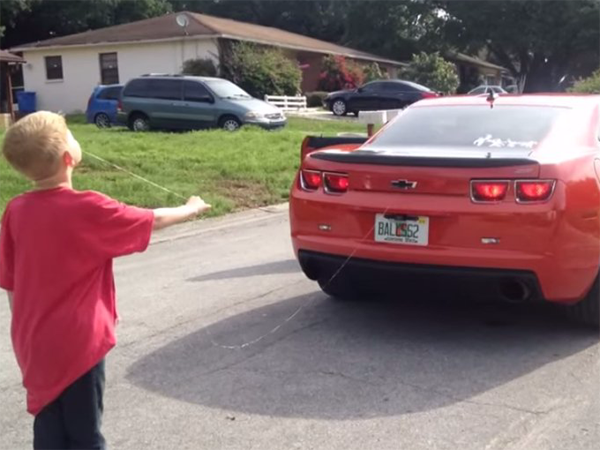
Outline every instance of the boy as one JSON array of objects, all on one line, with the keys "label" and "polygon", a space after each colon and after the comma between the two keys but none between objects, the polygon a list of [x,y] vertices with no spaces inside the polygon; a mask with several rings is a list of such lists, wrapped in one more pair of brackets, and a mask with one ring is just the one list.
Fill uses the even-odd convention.
[{"label": "boy", "polygon": [[68,129],[64,117],[48,112],[37,112],[20,120],[7,131],[3,145],[3,153],[11,166],[34,182],[34,189],[11,200],[4,213],[0,233],[0,288],[7,290],[12,314],[11,335],[16,356],[27,392],[27,410],[34,415],[34,449],[104,449],[105,441],[100,430],[103,407],[104,373],[104,357],[116,343],[114,330],[117,317],[112,266],[112,258],[146,250],[152,231],[182,222],[208,210],[210,206],[197,197],[191,197],[185,206],[151,210],[126,206],[99,193],[73,190],[71,180],[72,172],[82,159],[80,146]]}]

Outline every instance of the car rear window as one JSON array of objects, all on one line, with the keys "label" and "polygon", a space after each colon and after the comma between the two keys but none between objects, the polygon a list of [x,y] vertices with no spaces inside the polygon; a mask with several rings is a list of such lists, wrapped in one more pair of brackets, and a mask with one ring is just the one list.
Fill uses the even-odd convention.
[{"label": "car rear window", "polygon": [[556,107],[495,105],[493,109],[488,105],[461,105],[459,106],[441,106],[417,107],[406,110],[395,122],[378,136],[369,147],[374,149],[384,147],[388,150],[398,147],[469,147],[515,149],[534,148],[549,132],[555,121],[567,109]]},{"label": "car rear window", "polygon": [[122,89],[122,87],[118,86],[120,87],[113,87],[107,88],[102,90],[98,96],[98,98],[102,99],[113,100],[118,100]]}]

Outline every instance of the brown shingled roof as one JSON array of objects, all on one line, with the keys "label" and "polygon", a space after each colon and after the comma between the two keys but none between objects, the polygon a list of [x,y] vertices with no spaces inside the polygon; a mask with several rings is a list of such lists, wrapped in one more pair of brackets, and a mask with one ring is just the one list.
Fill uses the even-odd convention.
[{"label": "brown shingled roof", "polygon": [[[182,12],[129,23],[46,40],[19,46],[18,50],[30,50],[51,47],[83,46],[113,43],[161,40],[181,38],[185,35],[196,37],[218,37],[260,43],[275,46],[313,52],[331,54],[338,54],[358,59],[378,61],[398,65],[403,65],[402,63],[327,42],[275,28],[268,27],[195,13]],[[177,23],[175,19],[180,14],[186,14],[189,23],[184,31]]]},{"label": "brown shingled roof", "polygon": [[470,56],[460,53],[448,53],[446,56],[447,59],[453,60],[465,63],[469,63],[478,66],[485,67],[493,69],[507,72],[508,69],[483,60],[476,57]]},{"label": "brown shingled roof", "polygon": [[0,61],[3,62],[25,63],[25,60],[19,56],[16,55],[4,50],[0,50]]}]

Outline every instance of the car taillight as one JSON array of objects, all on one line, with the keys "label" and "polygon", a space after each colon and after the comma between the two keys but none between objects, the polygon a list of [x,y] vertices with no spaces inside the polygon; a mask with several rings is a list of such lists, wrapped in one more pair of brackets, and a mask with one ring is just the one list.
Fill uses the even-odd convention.
[{"label": "car taillight", "polygon": [[322,183],[322,176],[321,172],[309,170],[301,170],[301,185],[305,190],[309,190],[313,191],[319,189]]},{"label": "car taillight", "polygon": [[509,183],[508,181],[471,181],[471,195],[474,202],[497,202],[502,200],[505,198],[508,191]]},{"label": "car taillight", "polygon": [[554,188],[555,182],[554,180],[534,180],[530,181],[515,181],[515,189],[517,201],[522,203],[527,202],[538,202],[548,200],[551,196]]},{"label": "car taillight", "polygon": [[122,106],[122,102],[119,98],[117,105],[117,109],[120,113],[123,110]]},{"label": "car taillight", "polygon": [[93,96],[90,96],[88,100],[87,108],[89,111],[89,109],[91,105]]},{"label": "car taillight", "polygon": [[325,188],[327,192],[334,193],[344,193],[348,190],[349,184],[349,180],[347,175],[345,174],[325,173],[324,176],[325,184]]},{"label": "car taillight", "polygon": [[435,98],[439,96],[437,93],[433,92],[422,92],[422,98],[424,99],[431,98]]}]

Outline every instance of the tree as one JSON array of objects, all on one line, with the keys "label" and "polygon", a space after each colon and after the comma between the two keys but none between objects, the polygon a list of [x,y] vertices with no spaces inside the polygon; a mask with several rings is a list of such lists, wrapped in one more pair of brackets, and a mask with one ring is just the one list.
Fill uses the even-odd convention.
[{"label": "tree", "polygon": [[402,72],[402,76],[407,79],[428,87],[433,90],[447,94],[454,94],[459,86],[459,78],[454,64],[446,61],[438,53],[428,54],[423,52],[415,55],[409,65]]},{"label": "tree", "polygon": [[596,0],[549,1],[541,0],[515,1],[493,0],[475,3],[468,1],[431,1],[445,12],[438,14],[444,40],[460,50],[476,53],[482,49],[487,50],[495,61],[507,68],[518,81],[521,88],[526,92],[553,91],[561,88],[561,81],[571,76],[587,75],[596,68],[600,53],[598,43],[600,39],[599,4]]},{"label": "tree", "polygon": [[420,51],[437,49],[434,29],[438,24],[435,14],[435,8],[429,3],[420,1],[411,0],[407,1],[360,1],[350,2],[346,11],[345,24],[345,32],[341,42],[345,45],[397,60],[407,60]]},{"label": "tree", "polygon": [[16,18],[25,11],[29,11],[31,7],[32,0],[2,0],[0,3],[0,17],[2,21],[2,24],[0,24],[0,37],[3,37],[7,26],[10,27],[14,27]]},{"label": "tree", "polygon": [[[171,11],[171,5],[165,0],[89,0],[85,1],[73,0],[66,0],[58,2],[50,0],[0,0],[2,20],[6,27],[2,47],[9,48],[17,45],[85,31],[157,16]],[[18,5],[15,11],[11,9],[8,22],[5,17],[5,8],[10,8],[12,4]]]}]

